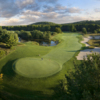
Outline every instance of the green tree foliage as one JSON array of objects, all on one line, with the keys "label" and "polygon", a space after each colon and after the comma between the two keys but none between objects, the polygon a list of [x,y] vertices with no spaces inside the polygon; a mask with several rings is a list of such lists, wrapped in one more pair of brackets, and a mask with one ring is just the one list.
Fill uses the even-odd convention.
[{"label": "green tree foliage", "polygon": [[8,34],[6,29],[2,29],[1,31],[0,29],[0,42],[4,42],[5,43],[7,38],[7,34]]},{"label": "green tree foliage", "polygon": [[97,33],[100,33],[100,29],[97,29]]},{"label": "green tree foliage", "polygon": [[55,28],[55,32],[59,33],[63,33],[62,32],[61,28],[57,27]]},{"label": "green tree foliage", "polygon": [[4,100],[2,98],[1,90],[2,92],[3,87],[2,82],[3,84],[3,74],[1,72],[0,77],[0,100]]},{"label": "green tree foliage", "polygon": [[6,40],[6,47],[10,48],[15,45],[17,44],[18,40],[18,35],[13,33],[9,33]]},{"label": "green tree foliage", "polygon": [[74,25],[71,25],[70,28],[71,33],[72,32],[76,32],[76,29]]},{"label": "green tree foliage", "polygon": [[52,32],[53,37],[55,35],[57,35],[57,32]]},{"label": "green tree foliage", "polygon": [[82,32],[85,34],[87,34],[87,32],[86,28],[82,28]]},{"label": "green tree foliage", "polygon": [[51,36],[51,34],[49,30],[46,34],[45,38],[48,40],[50,40]]},{"label": "green tree foliage", "polygon": [[[82,65],[79,65],[75,64],[75,61],[74,64],[75,68],[75,72],[70,72],[70,75],[69,76],[65,75],[65,78],[67,82],[65,82],[67,83],[63,86],[68,88],[64,91],[66,91],[66,95],[64,96],[65,98],[64,100],[68,99],[69,100],[90,100],[88,99],[93,100],[100,100],[100,54],[92,54],[87,56],[87,61],[84,57],[84,59],[81,64]],[[65,83],[63,80],[63,84]]]},{"label": "green tree foliage", "polygon": [[51,36],[52,33],[49,31],[41,32],[43,31],[35,30],[30,32],[24,31],[22,30],[19,35],[20,37],[26,40],[33,40],[37,39],[37,40],[41,39],[44,40],[50,40]]},{"label": "green tree foliage", "polygon": [[18,31],[16,30],[22,31],[20,30],[29,31],[37,30],[44,31],[50,31],[55,32],[55,28],[58,27],[63,31],[69,31],[73,32],[78,31],[82,31],[82,28],[85,27],[88,32],[90,32],[94,33],[94,30],[97,30],[98,33],[100,33],[99,28],[100,30],[100,21],[79,21],[81,22],[72,23],[68,24],[70,23],[66,24],[54,24],[47,22],[40,22],[30,25],[16,26],[2,26],[1,28],[9,30],[11,30]]},{"label": "green tree foliage", "polygon": [[[21,30],[20,34],[19,35],[20,37],[26,40],[30,40],[31,38],[31,33],[27,31]],[[18,32],[17,31],[17,33],[18,33]]]},{"label": "green tree foliage", "polygon": [[51,27],[49,25],[45,27],[45,31],[50,31]]},{"label": "green tree foliage", "polygon": [[43,32],[42,32],[38,30],[35,30],[31,32],[32,37],[33,41],[35,39],[43,39]]},{"label": "green tree foliage", "polygon": [[94,30],[94,33],[97,34],[97,30]]},{"label": "green tree foliage", "polygon": [[11,32],[7,32],[7,30],[5,29],[1,29],[0,32],[0,42],[6,43],[6,47],[9,47],[10,48],[18,42],[18,35],[15,33]]}]

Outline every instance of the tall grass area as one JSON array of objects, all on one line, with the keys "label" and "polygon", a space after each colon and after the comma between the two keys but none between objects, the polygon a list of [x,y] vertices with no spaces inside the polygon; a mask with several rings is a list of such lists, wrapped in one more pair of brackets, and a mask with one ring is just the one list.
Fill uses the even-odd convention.
[{"label": "tall grass area", "polygon": [[95,47],[100,47],[100,40],[98,40],[92,39],[88,41],[88,44]]},{"label": "tall grass area", "polygon": [[[76,37],[80,35],[77,33],[65,33],[61,34],[58,34],[53,38],[59,40],[63,42],[61,42],[56,46],[51,47],[47,46],[42,46],[32,45],[24,44],[26,45],[16,47],[16,50],[10,54],[5,58],[0,60],[0,70],[4,75],[3,79],[5,88],[4,88],[3,92],[4,91],[11,93],[12,97],[12,98],[18,96],[24,98],[20,100],[27,100],[35,98],[35,99],[39,100],[43,98],[47,98],[52,95],[53,95],[55,91],[54,92],[54,87],[59,84],[59,81],[64,79],[65,75],[69,71],[74,71],[74,69],[73,60],[74,60],[78,63],[80,63],[80,61],[77,61],[75,57],[78,53],[79,51],[77,50],[81,49],[82,45],[79,43],[79,39]],[[62,66],[62,70],[58,73],[52,76],[44,78],[36,79],[23,77],[17,74],[13,71],[12,66],[13,62],[20,58],[24,58],[25,57],[34,57],[39,58],[41,57],[51,59],[57,62]],[[11,98],[9,95],[8,98]],[[17,100],[16,98],[15,100]]]}]

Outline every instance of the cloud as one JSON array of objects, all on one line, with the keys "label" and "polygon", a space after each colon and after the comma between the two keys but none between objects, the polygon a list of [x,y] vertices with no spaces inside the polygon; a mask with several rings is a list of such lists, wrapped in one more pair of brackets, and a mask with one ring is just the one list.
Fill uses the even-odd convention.
[{"label": "cloud", "polygon": [[58,17],[59,15],[59,14],[55,12],[51,12],[51,13],[44,14],[42,17],[42,18],[49,19],[54,19]]},{"label": "cloud", "polygon": [[10,2],[9,0],[0,0],[0,17],[10,18],[11,17],[19,13],[19,10],[17,6],[14,1]]},{"label": "cloud", "polygon": [[48,21],[58,23],[58,24],[65,23],[75,22],[85,20],[90,20],[95,19],[95,17],[81,16],[82,15],[77,16],[76,14],[76,16],[72,15],[62,15],[58,13],[54,12],[48,13],[39,12],[33,11],[26,10],[28,11],[26,11],[18,18],[9,18],[11,19],[7,18],[3,21],[0,23],[0,25],[26,25],[37,22],[42,21]]},{"label": "cloud", "polygon": [[20,19],[14,18],[12,18],[8,19],[10,18],[5,18],[5,20],[1,22],[1,25],[14,25],[12,24],[20,22]]},{"label": "cloud", "polygon": [[67,8],[65,12],[72,13],[80,13],[82,10],[78,8],[74,7],[70,8]]},{"label": "cloud", "polygon": [[67,13],[79,13],[84,10],[74,7],[67,8],[66,6],[57,5],[54,7],[45,5],[43,6],[44,8],[43,12],[58,12],[62,14]]},{"label": "cloud", "polygon": [[35,0],[16,0],[16,5],[17,3],[18,7],[22,9],[23,8],[27,8],[25,7],[32,6],[34,3],[35,5]]},{"label": "cloud", "polygon": [[35,1],[36,0],[0,0],[0,17],[3,18],[10,18],[17,15],[21,15],[19,14],[25,10],[29,9],[32,10],[37,11],[41,8],[40,7]]},{"label": "cloud", "polygon": [[23,16],[27,16],[27,15],[32,17],[33,16],[37,17],[36,16],[38,17],[36,18],[41,18],[39,17],[43,18],[52,19],[57,17],[58,15],[59,17],[59,14],[55,12],[51,12],[45,13],[47,12],[34,11],[28,10],[22,13]]},{"label": "cloud", "polygon": [[[87,9],[86,11],[80,8],[71,6],[64,6],[60,4],[59,4],[58,0],[0,0],[0,25],[23,25],[28,24],[39,21],[51,21],[57,23],[66,23],[78,21],[83,20],[93,19],[97,19],[97,14],[99,17],[99,13],[96,13],[96,12],[100,12],[99,8],[96,8],[95,10],[96,15],[95,13],[94,15],[90,12],[89,11],[89,15]],[[84,17],[85,16],[87,17]]]},{"label": "cloud", "polygon": [[57,3],[58,0],[37,0],[40,2],[51,3]]},{"label": "cloud", "polygon": [[94,9],[95,12],[100,12],[100,8],[95,8],[97,9]]},{"label": "cloud", "polygon": [[66,7],[64,6],[59,5],[55,5],[55,7],[51,6],[44,5],[43,7],[44,7],[43,13],[44,12],[52,12],[57,11],[66,10]]}]

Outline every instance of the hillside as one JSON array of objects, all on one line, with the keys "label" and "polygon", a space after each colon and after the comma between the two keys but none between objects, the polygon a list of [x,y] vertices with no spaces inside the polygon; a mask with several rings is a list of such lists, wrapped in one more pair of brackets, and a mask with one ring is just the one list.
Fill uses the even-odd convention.
[{"label": "hillside", "polygon": [[57,23],[49,22],[37,22],[29,25],[50,25],[55,24]]},{"label": "hillside", "polygon": [[61,25],[68,24],[96,24],[100,25],[100,20],[92,21],[94,20],[87,21],[89,20],[84,20],[86,21],[82,21],[70,23],[65,23]]}]

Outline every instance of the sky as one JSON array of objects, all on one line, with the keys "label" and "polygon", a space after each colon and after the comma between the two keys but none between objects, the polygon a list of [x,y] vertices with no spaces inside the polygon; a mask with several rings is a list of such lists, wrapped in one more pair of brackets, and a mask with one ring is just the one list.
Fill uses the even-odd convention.
[{"label": "sky", "polygon": [[100,20],[100,0],[0,0],[0,26],[18,25],[27,25],[32,23],[45,21],[52,22],[59,24],[66,23],[70,23],[79,21],[88,20]]}]

